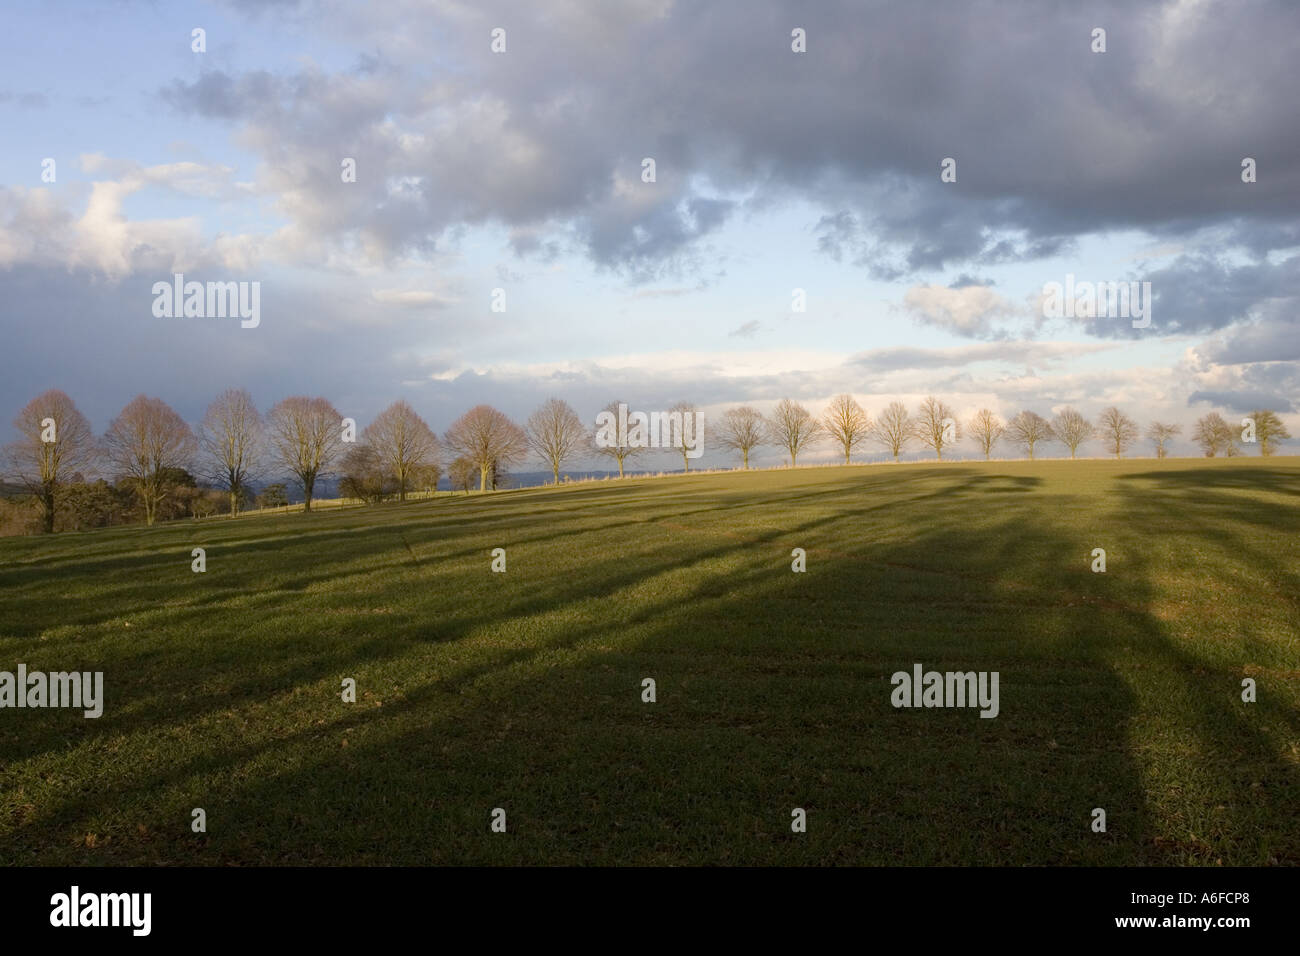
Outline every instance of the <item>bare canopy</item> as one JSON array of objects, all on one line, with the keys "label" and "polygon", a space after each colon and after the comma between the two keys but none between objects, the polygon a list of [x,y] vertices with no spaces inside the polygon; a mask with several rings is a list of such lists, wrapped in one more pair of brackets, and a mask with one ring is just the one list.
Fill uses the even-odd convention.
[{"label": "bare canopy", "polygon": [[921,442],[935,451],[937,458],[941,460],[944,447],[960,439],[960,428],[954,417],[953,409],[934,396],[928,396],[921,404],[914,426],[915,432]]},{"label": "bare canopy", "polygon": [[845,465],[850,464],[852,451],[867,439],[871,423],[868,414],[851,394],[842,394],[833,398],[823,417],[823,425],[827,433],[839,446],[844,454]]},{"label": "bare canopy", "polygon": [[1055,439],[1055,435],[1049,422],[1032,411],[1022,411],[1007,424],[1006,433],[1009,440],[1023,448],[1030,459],[1034,459],[1036,446]]},{"label": "bare canopy", "polygon": [[199,428],[199,445],[204,466],[215,480],[225,487],[229,495],[231,515],[236,514],[261,450],[262,436],[262,422],[249,393],[243,389],[228,389],[211,403]]},{"label": "bare canopy", "polygon": [[989,409],[983,408],[978,411],[968,425],[968,430],[985,456],[986,460],[990,459],[993,448],[1002,437],[1006,430],[1005,425],[999,417]]},{"label": "bare canopy", "polygon": [[768,419],[767,425],[770,442],[788,452],[791,466],[796,466],[798,454],[821,439],[825,433],[821,422],[812,416],[804,406],[788,399],[782,399],[776,406]]},{"label": "bare canopy", "polygon": [[1230,457],[1240,454],[1235,432],[1219,412],[1210,412],[1197,421],[1191,437],[1202,449],[1206,457],[1215,457],[1221,454]]},{"label": "bare canopy", "polygon": [[71,398],[60,390],[48,390],[30,401],[12,422],[20,437],[6,447],[5,462],[12,475],[26,487],[39,503],[43,530],[48,533],[54,531],[55,499],[59,485],[93,463],[97,451],[95,438],[88,421],[80,412]]},{"label": "bare canopy", "polygon": [[1057,414],[1052,424],[1053,434],[1069,449],[1071,459],[1075,458],[1078,449],[1082,444],[1095,436],[1096,431],[1093,425],[1079,412],[1071,407],[1067,407]]},{"label": "bare canopy", "polygon": [[480,491],[486,491],[491,477],[507,466],[523,460],[527,455],[528,441],[525,431],[498,410],[485,404],[474,407],[459,418],[445,433],[444,441],[456,455],[465,457],[480,471]]},{"label": "bare canopy", "polygon": [[271,409],[267,417],[267,431],[272,451],[277,462],[297,477],[303,488],[305,502],[304,511],[310,511],[315,481],[335,464],[341,450],[343,421],[339,412],[328,400],[320,397],[293,396],[283,400]]},{"label": "bare canopy", "polygon": [[1147,430],[1146,437],[1156,445],[1157,457],[1162,458],[1167,457],[1167,443],[1182,432],[1182,427],[1178,425],[1159,422],[1152,422]]},{"label": "bare canopy", "polygon": [[1138,439],[1139,431],[1137,423],[1117,408],[1113,406],[1104,410],[1099,417],[1097,429],[1108,451],[1118,458]]},{"label": "bare canopy", "polygon": [[[602,443],[599,439],[602,430],[599,423],[589,435],[591,449],[595,454],[610,458],[616,463],[620,478],[625,477],[625,465],[630,464],[643,453],[644,448],[619,441],[608,444]],[[612,401],[602,411],[612,416],[616,422],[619,418],[620,408],[627,405],[621,401]]]},{"label": "bare canopy", "polygon": [[1255,436],[1260,448],[1261,456],[1270,456],[1276,451],[1276,447],[1281,441],[1292,437],[1277,414],[1270,410],[1254,410],[1249,416],[1255,427]]},{"label": "bare canopy", "polygon": [[576,412],[566,401],[553,397],[548,400],[529,417],[526,428],[529,443],[535,453],[551,468],[554,481],[558,485],[560,472],[564,464],[582,451],[586,444],[586,429]]},{"label": "bare canopy", "polygon": [[419,470],[437,460],[439,447],[436,435],[406,400],[398,400],[383,411],[364,429],[363,442],[371,447],[377,457],[379,468],[396,483],[399,500],[405,501],[408,488]]},{"label": "bare canopy", "polygon": [[871,426],[870,433],[872,440],[884,446],[891,452],[895,462],[899,460],[900,454],[915,436],[915,426],[906,408],[902,403],[896,401],[890,403]]},{"label": "bare canopy", "polygon": [[727,410],[722,416],[717,441],[724,447],[741,453],[744,468],[748,470],[750,452],[768,441],[762,413],[748,405]]},{"label": "bare canopy", "polygon": [[158,507],[171,490],[172,480],[168,472],[189,466],[196,444],[193,433],[188,425],[162,400],[141,395],[131,401],[111,423],[104,439],[107,455],[119,474],[129,479],[144,506],[146,524],[153,525]]}]

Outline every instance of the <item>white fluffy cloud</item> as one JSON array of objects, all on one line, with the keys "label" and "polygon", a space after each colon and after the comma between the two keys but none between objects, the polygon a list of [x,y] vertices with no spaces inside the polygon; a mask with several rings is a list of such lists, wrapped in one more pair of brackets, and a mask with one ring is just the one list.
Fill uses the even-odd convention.
[{"label": "white fluffy cloud", "polygon": [[994,333],[996,320],[1016,315],[1024,311],[986,286],[972,285],[955,288],[936,285],[918,285],[909,289],[903,299],[903,306],[918,322],[947,330],[966,337],[988,337]]}]

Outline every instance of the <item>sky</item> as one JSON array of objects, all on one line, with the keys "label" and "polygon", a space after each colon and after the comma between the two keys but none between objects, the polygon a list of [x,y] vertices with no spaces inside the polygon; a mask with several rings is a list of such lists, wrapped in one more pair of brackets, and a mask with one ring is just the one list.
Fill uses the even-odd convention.
[{"label": "sky", "polygon": [[[766,410],[786,396],[819,413],[836,393],[851,392],[873,415],[894,399],[913,407],[932,393],[958,413],[1122,409],[1135,419],[1183,424],[1174,454],[1194,454],[1185,434],[1200,415],[1272,408],[1300,436],[1300,122],[1300,6],[1292,2],[959,2],[911,3],[630,0],[140,3],[8,5],[0,41],[0,436],[21,406],[48,387],[66,390],[99,432],[135,394],[161,397],[193,424],[222,389],[245,386],[263,409],[291,394],[323,395],[362,425],[395,399],[406,398],[439,434],[465,409],[488,402],[521,422],[550,395],[568,400],[589,423],[613,399],[650,412],[688,400],[705,413],[704,467],[732,462],[710,439],[709,419],[740,403]],[[258,282],[261,319],[155,315],[155,282]],[[1047,316],[1044,289],[1073,281],[1150,283],[1149,324],[1114,315]],[[833,460],[829,445],[800,461]]]}]

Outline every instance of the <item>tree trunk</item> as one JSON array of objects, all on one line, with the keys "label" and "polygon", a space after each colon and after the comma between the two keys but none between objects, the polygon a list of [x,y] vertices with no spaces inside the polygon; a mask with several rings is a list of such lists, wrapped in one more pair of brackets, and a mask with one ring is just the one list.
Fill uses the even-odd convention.
[{"label": "tree trunk", "polygon": [[54,489],[52,484],[47,484],[44,488],[41,498],[43,509],[42,522],[44,533],[53,533],[54,529]]},{"label": "tree trunk", "polygon": [[305,497],[304,508],[304,512],[310,512],[314,485],[315,475],[308,478],[304,478],[304,493]]},{"label": "tree trunk", "polygon": [[154,522],[156,513],[156,498],[154,493],[154,489],[150,483],[142,482],[140,486],[140,491],[145,510],[146,526],[152,526]]},{"label": "tree trunk", "polygon": [[749,448],[744,448],[746,449],[742,449],[743,461],[744,469],[747,470],[749,469],[749,460],[748,462]]},{"label": "tree trunk", "polygon": [[553,467],[554,483],[558,486],[559,481],[558,464],[553,463]]}]

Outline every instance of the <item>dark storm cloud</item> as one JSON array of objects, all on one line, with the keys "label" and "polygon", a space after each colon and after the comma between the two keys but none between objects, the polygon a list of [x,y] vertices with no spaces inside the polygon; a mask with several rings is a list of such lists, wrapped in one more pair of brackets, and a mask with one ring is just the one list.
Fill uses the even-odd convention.
[{"label": "dark storm cloud", "polygon": [[1228,374],[1225,382],[1190,392],[1188,399],[1189,406],[1203,404],[1225,408],[1231,412],[1244,414],[1257,409],[1269,409],[1280,412],[1293,412],[1297,410],[1297,398],[1300,394],[1300,369],[1295,362],[1264,362],[1237,366],[1222,370]]},{"label": "dark storm cloud", "polygon": [[[0,301],[4,301],[6,349],[25,360],[8,363],[0,385],[0,408],[13,412],[44,389],[59,388],[69,393],[99,432],[133,396],[143,391],[169,402],[187,421],[198,422],[210,401],[224,388],[247,386],[262,409],[291,394],[326,395],[343,413],[364,422],[400,394],[394,382],[423,379],[429,370],[399,353],[423,342],[429,327],[416,321],[386,329],[382,337],[348,320],[375,309],[373,302],[355,302],[336,293],[262,279],[261,322],[258,328],[242,329],[237,318],[157,318],[152,313],[152,283],[168,275],[134,273],[118,281],[101,280],[80,272],[72,282],[66,270],[55,268],[0,269]],[[408,393],[424,395],[426,413],[439,419],[451,413],[426,386]],[[450,340],[459,321],[432,307],[435,325]],[[8,416],[0,424],[0,435],[8,434]],[[220,277],[234,282],[248,277],[231,274]],[[410,311],[399,306],[392,310],[406,316]]]},{"label": "dark storm cloud", "polygon": [[1294,412],[1296,408],[1292,398],[1279,392],[1256,390],[1201,390],[1190,394],[1188,403],[1190,407],[1204,403],[1217,408],[1224,408],[1231,412],[1244,414],[1254,410],[1264,409],[1287,413]]},{"label": "dark storm cloud", "polygon": [[974,286],[981,287],[991,287],[997,284],[991,279],[978,277],[963,273],[947,285],[952,289],[960,289]]},{"label": "dark storm cloud", "polygon": [[[1152,322],[1160,334],[1201,333],[1217,330],[1255,316],[1263,316],[1267,324],[1281,323],[1290,326],[1292,336],[1297,335],[1296,312],[1300,304],[1300,258],[1294,256],[1277,264],[1265,261],[1244,265],[1231,265],[1212,254],[1182,255],[1168,267],[1144,273],[1141,278],[1150,282],[1154,305]],[[1093,326],[1093,334],[1138,337],[1142,334],[1123,323],[1099,322]]]},{"label": "dark storm cloud", "polygon": [[[750,191],[752,203],[808,198],[824,207],[817,246],[888,278],[965,263],[994,264],[1059,253],[1079,234],[1122,227],[1173,235],[1212,224],[1232,224],[1233,239],[1255,250],[1294,243],[1300,202],[1300,131],[1286,90],[1295,86],[1300,7],[1283,1],[1222,4],[1098,3],[816,4],[727,0],[706,4],[630,1],[612,6],[574,3],[369,7],[355,24],[357,44],[384,50],[374,98],[339,89],[336,78],[306,72],[290,79],[212,74],[165,91],[172,105],[204,115],[237,118],[253,128],[252,140],[281,137],[268,151],[283,159],[327,144],[364,153],[369,182],[342,215],[321,215],[337,175],[304,178],[294,212],[311,228],[371,230],[387,249],[420,244],[454,221],[499,221],[515,227],[572,222],[594,261],[646,278],[721,225],[737,206],[700,190]],[[390,177],[418,177],[419,215],[366,216]],[[1239,163],[1247,155],[1259,161],[1259,182],[1242,184]],[[488,52],[489,30],[508,28],[508,53]],[[658,162],[658,183],[640,183],[640,160],[648,155]],[[957,182],[941,184],[938,165],[945,156],[957,159]],[[791,53],[790,30],[807,29],[808,53]],[[1107,28],[1107,53],[1090,52],[1091,30]],[[420,141],[403,143],[385,126],[391,122]],[[349,23],[344,7],[320,6],[330,17]],[[438,38],[414,46],[406,36]]]},{"label": "dark storm cloud", "polygon": [[1297,327],[1295,300],[1282,300],[1269,309],[1266,318],[1234,328],[1224,337],[1213,339],[1197,347],[1196,352],[1203,359],[1214,364],[1231,365],[1267,362],[1300,362],[1300,331]]}]

